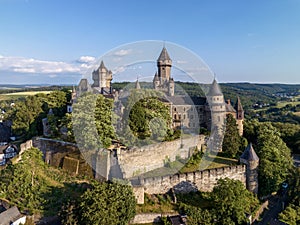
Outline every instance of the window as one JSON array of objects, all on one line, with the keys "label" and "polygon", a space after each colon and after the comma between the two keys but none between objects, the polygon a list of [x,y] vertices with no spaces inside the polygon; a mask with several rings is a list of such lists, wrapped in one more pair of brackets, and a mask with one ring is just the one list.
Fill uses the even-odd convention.
[{"label": "window", "polygon": [[174,111],[176,112],[176,107],[174,107]]},{"label": "window", "polygon": [[174,115],[174,119],[176,120],[177,119],[177,115],[175,113]]}]

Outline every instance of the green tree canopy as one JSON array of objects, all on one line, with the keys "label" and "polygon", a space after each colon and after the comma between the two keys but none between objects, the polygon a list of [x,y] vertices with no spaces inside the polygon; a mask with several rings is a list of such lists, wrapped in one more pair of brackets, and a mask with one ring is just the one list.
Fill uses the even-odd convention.
[{"label": "green tree canopy", "polygon": [[102,147],[108,147],[115,136],[114,130],[112,124],[112,109],[113,101],[101,95],[96,95],[88,93],[78,98],[73,107],[72,119],[73,129],[77,144],[83,149],[90,150],[95,150]]},{"label": "green tree canopy", "polygon": [[132,189],[129,185],[125,185],[113,182],[114,183],[109,183],[105,182],[101,183],[97,182],[94,182],[91,189],[87,190],[81,197],[80,210],[81,224],[107,224],[126,225],[134,217],[135,213],[136,200],[133,194]]},{"label": "green tree canopy", "polygon": [[223,142],[222,147],[222,151],[229,157],[236,158],[240,156],[242,152],[241,150],[242,144],[242,140],[239,134],[238,129],[235,118],[230,114],[227,114],[226,119],[226,127]]},{"label": "green tree canopy", "polygon": [[247,190],[243,184],[239,181],[230,179],[228,178],[218,180],[217,186],[215,186],[211,195],[212,199],[214,203],[214,207],[218,223],[216,224],[242,224],[247,222],[246,214],[252,214],[258,206],[259,202],[257,198],[253,194]]},{"label": "green tree canopy", "polygon": [[283,141],[280,137],[280,133],[269,123],[264,123],[259,126],[258,131],[256,151],[260,159],[259,170],[259,191],[261,195],[266,195],[278,190],[280,187],[281,183],[285,181],[287,177],[290,173],[293,166],[293,163],[290,150]]}]

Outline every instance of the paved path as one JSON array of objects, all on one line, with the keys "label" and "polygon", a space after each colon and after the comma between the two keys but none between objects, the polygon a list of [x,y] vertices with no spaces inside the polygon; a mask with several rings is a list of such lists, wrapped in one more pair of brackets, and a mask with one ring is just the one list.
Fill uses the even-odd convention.
[{"label": "paved path", "polygon": [[278,218],[278,214],[282,211],[283,207],[283,203],[285,203],[287,199],[286,191],[282,196],[278,196],[278,195],[270,197],[269,202],[269,207],[268,205],[269,210],[265,211],[263,215],[262,220],[259,222],[254,223],[254,224],[261,225],[268,225],[271,220]]}]

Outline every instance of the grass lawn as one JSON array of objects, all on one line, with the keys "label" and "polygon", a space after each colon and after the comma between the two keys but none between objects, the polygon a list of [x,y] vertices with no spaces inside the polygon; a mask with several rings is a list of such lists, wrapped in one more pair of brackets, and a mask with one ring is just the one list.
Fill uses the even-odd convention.
[{"label": "grass lawn", "polygon": [[216,168],[227,167],[225,166],[236,165],[238,162],[239,161],[235,159],[225,158],[226,157],[207,155],[209,156],[203,156],[199,164],[188,166],[190,167],[183,167],[180,172],[182,173],[193,172],[199,170],[211,169]]},{"label": "grass lawn", "polygon": [[186,162],[188,161],[186,160],[177,160],[164,167],[158,168],[154,170],[145,173],[139,176],[146,178],[153,177],[158,177],[176,174],[177,173],[185,173],[208,169],[219,168],[232,165],[236,165],[238,162],[238,160],[234,159],[227,158],[219,156],[214,156],[211,155],[207,156],[203,156],[201,159],[200,163],[193,165],[191,165],[187,166]]},{"label": "grass lawn", "polygon": [[294,112],[294,115],[299,116],[300,116],[300,112]]},{"label": "grass lawn", "polygon": [[31,95],[35,95],[40,93],[47,94],[48,94],[52,91],[30,91],[26,92],[17,92],[5,94],[1,94],[0,97],[0,101],[7,100],[14,100],[19,98],[24,97]]},{"label": "grass lawn", "polygon": [[278,102],[276,107],[278,108],[282,108],[289,104],[293,105],[291,106],[295,106],[299,104],[300,104],[300,101],[296,101],[288,102],[290,101],[285,101],[283,102]]}]

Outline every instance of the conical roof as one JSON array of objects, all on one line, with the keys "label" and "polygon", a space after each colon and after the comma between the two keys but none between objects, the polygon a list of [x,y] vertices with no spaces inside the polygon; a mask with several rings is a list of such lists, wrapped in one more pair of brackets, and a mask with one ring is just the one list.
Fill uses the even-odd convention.
[{"label": "conical roof", "polygon": [[157,72],[156,72],[154,77],[154,81],[159,81],[159,78]]},{"label": "conical roof", "polygon": [[243,108],[239,97],[237,97],[237,100],[235,106],[236,111],[243,111]]},{"label": "conical roof", "polygon": [[208,96],[218,96],[223,95],[217,82],[215,78],[214,80],[210,87],[208,94]]},{"label": "conical roof", "polygon": [[255,161],[259,160],[259,158],[253,148],[252,143],[250,143],[247,147],[243,153],[240,158],[243,159],[247,160],[248,161]]},{"label": "conical roof", "polygon": [[102,69],[102,68],[107,69],[104,64],[103,59],[100,64],[99,68]]},{"label": "conical roof", "polygon": [[171,60],[171,59],[165,47],[164,46],[157,61],[162,61]]},{"label": "conical roof", "polygon": [[137,78],[135,85],[135,89],[141,89],[140,84]]}]

